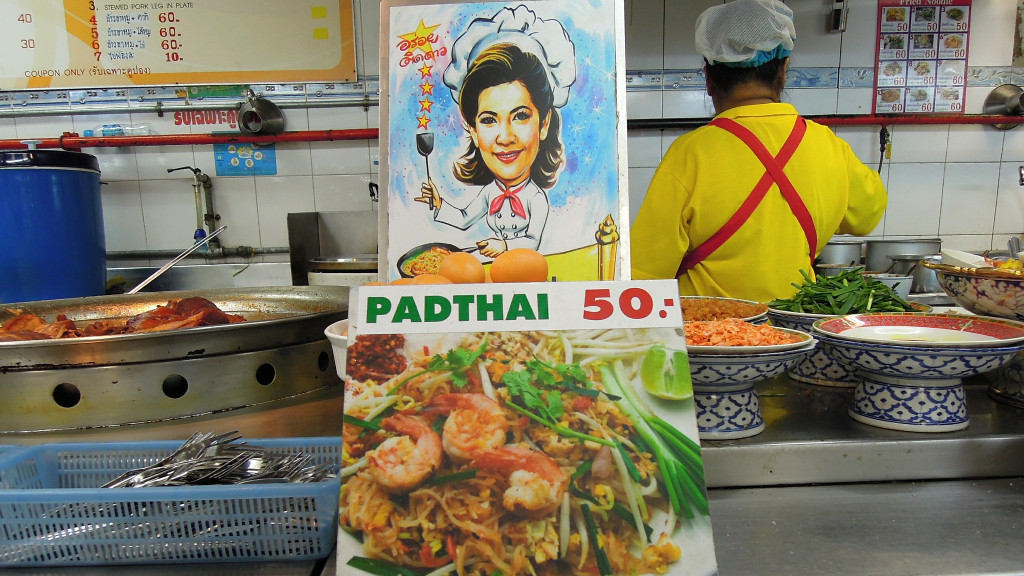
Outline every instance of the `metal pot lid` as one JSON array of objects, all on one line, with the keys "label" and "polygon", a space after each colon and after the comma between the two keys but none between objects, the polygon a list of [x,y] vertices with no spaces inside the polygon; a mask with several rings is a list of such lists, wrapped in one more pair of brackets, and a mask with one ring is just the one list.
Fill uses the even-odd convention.
[{"label": "metal pot lid", "polygon": [[90,154],[64,150],[32,149],[29,150],[0,151],[0,168],[57,168],[89,170],[99,172],[98,158]]},{"label": "metal pot lid", "polygon": [[376,271],[378,266],[378,256],[375,254],[365,254],[352,256],[327,258],[327,257],[314,258],[309,261],[309,267],[310,271]]}]

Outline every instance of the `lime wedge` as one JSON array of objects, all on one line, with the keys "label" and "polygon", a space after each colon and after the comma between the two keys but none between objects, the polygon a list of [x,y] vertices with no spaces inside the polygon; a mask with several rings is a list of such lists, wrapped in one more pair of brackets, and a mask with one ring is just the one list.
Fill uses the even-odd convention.
[{"label": "lime wedge", "polygon": [[686,351],[672,350],[659,346],[654,346],[644,356],[641,367],[641,379],[646,391],[656,397],[669,400],[680,400],[692,398],[693,392],[690,370]]}]

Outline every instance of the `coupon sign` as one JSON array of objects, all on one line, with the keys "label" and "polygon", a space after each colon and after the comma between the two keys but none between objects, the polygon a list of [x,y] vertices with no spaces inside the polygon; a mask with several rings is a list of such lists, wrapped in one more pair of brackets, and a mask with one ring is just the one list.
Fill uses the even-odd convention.
[{"label": "coupon sign", "polygon": [[879,0],[878,9],[874,113],[963,113],[964,105],[970,24],[971,0]]}]

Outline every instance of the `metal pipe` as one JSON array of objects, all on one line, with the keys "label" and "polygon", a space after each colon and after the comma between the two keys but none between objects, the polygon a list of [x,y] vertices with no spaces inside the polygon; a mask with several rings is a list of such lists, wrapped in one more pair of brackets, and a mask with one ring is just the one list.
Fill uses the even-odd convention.
[{"label": "metal pipe", "polygon": [[[280,142],[302,142],[367,140],[379,138],[379,130],[375,128],[366,129],[317,130],[286,132],[270,135],[226,134],[183,134],[95,137],[81,137],[74,133],[66,133],[60,137],[39,139],[38,148],[53,148],[74,149],[101,147],[199,145],[238,143],[270,144]],[[1024,118],[1015,116],[969,115],[906,115],[830,116],[808,116],[815,122],[828,126],[867,125],[883,126],[894,125],[987,125],[1021,123]],[[677,119],[634,119],[627,122],[627,129],[653,129],[694,128],[706,125],[709,119]],[[0,150],[15,149],[25,149],[29,147],[19,139],[0,140]]]},{"label": "metal pipe", "polygon": [[[188,259],[196,259],[211,260],[235,257],[246,258],[259,255],[265,255],[288,254],[291,250],[287,247],[277,247],[257,248],[246,246],[222,247],[217,253],[197,254],[190,255]],[[107,261],[155,259],[166,259],[179,255],[181,250],[132,250],[128,251],[110,251],[106,253]]]},{"label": "metal pipe", "polygon": [[[152,112],[162,116],[165,112],[187,111],[236,110],[241,106],[240,102],[229,103],[219,102],[196,104],[166,104],[161,101],[150,103],[132,103],[112,105],[77,106],[72,108],[67,105],[53,106],[33,105],[31,109],[19,108],[7,108],[0,110],[0,118],[15,118],[29,116],[49,116],[75,114],[111,114],[141,112]],[[368,108],[379,104],[379,98],[372,98],[368,96],[354,96],[352,97],[321,97],[314,100],[299,100],[291,101],[284,99],[274,102],[281,108],[290,108],[360,107]]]},{"label": "metal pipe", "polygon": [[[181,134],[93,137],[82,137],[74,133],[67,133],[57,138],[39,138],[37,148],[59,148],[71,150],[96,147],[159,146],[220,144],[243,143],[268,144],[282,142],[345,141],[374,139],[378,138],[379,130],[373,129],[318,130],[287,132],[271,135],[225,134]],[[25,149],[29,147],[19,139],[0,140],[0,150],[9,149]]]}]

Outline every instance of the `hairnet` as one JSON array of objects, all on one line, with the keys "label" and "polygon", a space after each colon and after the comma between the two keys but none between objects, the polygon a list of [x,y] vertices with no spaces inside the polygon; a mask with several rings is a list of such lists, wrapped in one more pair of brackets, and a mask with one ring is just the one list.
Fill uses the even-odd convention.
[{"label": "hairnet", "polygon": [[706,10],[697,17],[695,40],[697,50],[710,64],[724,64],[731,67],[751,67],[758,66],[773,59],[786,57],[792,52],[796,35],[792,9],[777,0],[735,0]]}]

